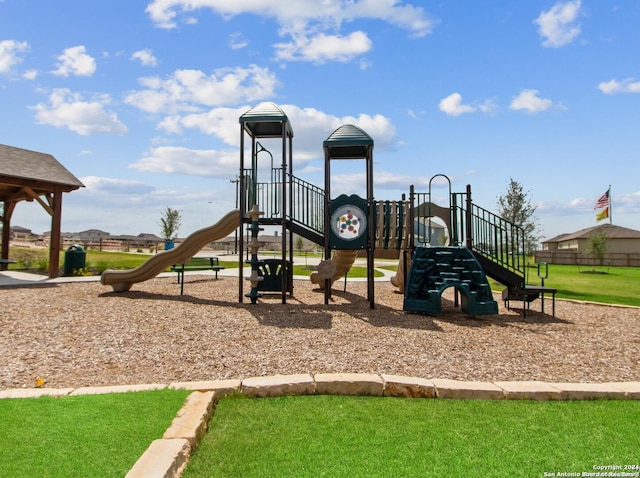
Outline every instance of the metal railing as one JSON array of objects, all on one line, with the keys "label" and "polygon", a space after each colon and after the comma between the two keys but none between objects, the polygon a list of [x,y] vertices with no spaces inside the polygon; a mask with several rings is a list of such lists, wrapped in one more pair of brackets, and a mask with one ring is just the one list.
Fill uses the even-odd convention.
[{"label": "metal railing", "polygon": [[324,211],[325,193],[323,189],[294,176],[289,176],[291,191],[291,212],[290,217],[293,222],[306,227],[321,235],[324,235]]},{"label": "metal railing", "polygon": [[471,203],[470,210],[462,211],[470,219],[465,226],[463,233],[465,238],[471,238],[471,248],[476,252],[488,258],[502,267],[514,272],[524,275],[526,271],[525,238],[524,230],[520,227],[481,207]]},{"label": "metal railing", "polygon": [[277,218],[282,216],[282,168],[275,168],[271,170],[271,178],[270,182],[259,182],[254,180],[253,174],[251,169],[245,169],[246,201],[247,208],[251,208],[255,204],[259,205],[260,210],[264,212],[264,218]]},{"label": "metal railing", "polygon": [[[470,187],[466,193],[450,193],[450,202],[448,206],[450,217],[450,230],[448,231],[451,245],[458,246],[464,245],[503,268],[525,277],[526,271],[525,240],[525,234],[522,228],[479,206],[472,203]],[[432,243],[432,236],[431,226],[417,231],[412,221],[414,243],[424,245]],[[413,205],[418,205],[431,202],[429,193],[417,193],[412,191]]]}]

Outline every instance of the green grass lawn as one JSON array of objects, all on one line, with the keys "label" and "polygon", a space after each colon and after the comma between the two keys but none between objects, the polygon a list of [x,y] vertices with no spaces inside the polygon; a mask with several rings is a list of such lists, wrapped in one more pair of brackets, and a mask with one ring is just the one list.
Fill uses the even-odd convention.
[{"label": "green grass lawn", "polygon": [[[637,290],[640,282],[640,268],[626,267],[595,268],[599,273],[591,273],[591,268],[565,265],[553,265],[549,266],[549,276],[544,282],[546,286],[558,289],[558,296],[563,298],[629,305],[640,306],[640,295]],[[530,276],[530,283],[539,284],[541,280],[537,279],[537,270],[533,268],[533,272]]]},{"label": "green grass lawn", "polygon": [[0,399],[0,448],[3,452],[0,461],[0,477],[121,477],[125,475],[154,439],[161,438],[190,392],[165,389],[160,391],[81,396],[45,397],[34,399]]},{"label": "green grass lawn", "polygon": [[[632,267],[600,267],[596,268],[597,273],[592,273],[590,267],[549,264],[548,269],[548,277],[544,279],[544,286],[558,289],[557,298],[581,300],[612,304],[640,306],[640,294],[638,294],[638,284],[640,280],[640,268]],[[538,276],[538,268],[532,267],[527,270],[527,284],[539,285],[543,282]],[[505,286],[490,279],[491,289],[498,291],[504,290]]]},{"label": "green grass lawn", "polygon": [[622,464],[637,464],[640,443],[640,401],[578,401],[556,402],[518,401],[479,401],[320,396],[262,399],[226,399],[219,402],[209,431],[187,468],[184,478],[230,476],[255,477],[273,476],[286,477],[327,476],[334,477],[444,476],[503,477],[536,477],[548,472],[574,472],[593,471],[593,465]]}]

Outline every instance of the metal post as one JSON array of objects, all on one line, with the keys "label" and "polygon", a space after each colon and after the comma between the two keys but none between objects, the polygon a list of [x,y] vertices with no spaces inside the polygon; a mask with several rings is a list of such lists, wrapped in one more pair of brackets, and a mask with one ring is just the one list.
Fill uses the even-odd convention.
[{"label": "metal post", "polygon": [[466,191],[466,209],[465,214],[466,230],[466,247],[472,250],[473,244],[472,221],[472,209],[471,186],[467,184]]}]

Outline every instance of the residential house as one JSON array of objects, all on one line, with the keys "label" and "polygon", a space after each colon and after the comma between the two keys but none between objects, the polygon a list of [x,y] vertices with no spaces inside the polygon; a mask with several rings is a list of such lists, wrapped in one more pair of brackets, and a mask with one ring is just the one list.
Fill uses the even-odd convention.
[{"label": "residential house", "polygon": [[589,238],[595,234],[602,233],[606,234],[606,250],[605,257],[601,260],[601,265],[621,266],[640,266],[640,231],[610,224],[604,224],[583,229],[573,233],[562,234],[542,242],[542,250],[535,253],[536,262],[545,262],[553,264],[568,264],[581,265],[592,264],[593,259],[589,257],[588,250]]}]

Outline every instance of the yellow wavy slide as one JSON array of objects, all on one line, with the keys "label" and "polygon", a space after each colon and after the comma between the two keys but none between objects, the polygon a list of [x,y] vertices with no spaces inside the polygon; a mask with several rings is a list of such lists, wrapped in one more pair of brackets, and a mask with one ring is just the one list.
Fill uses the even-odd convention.
[{"label": "yellow wavy slide", "polygon": [[169,266],[186,262],[210,242],[226,237],[234,231],[239,225],[239,210],[233,210],[225,215],[220,221],[213,225],[196,231],[190,235],[174,249],[163,251],[153,256],[136,268],[128,270],[105,270],[101,276],[101,284],[112,286],[114,292],[125,292],[131,289],[132,284],[152,279]]},{"label": "yellow wavy slide", "polygon": [[[334,251],[332,259],[335,265],[336,269],[331,279],[331,284],[343,277],[352,267],[358,255],[359,250],[344,250],[340,249]],[[325,282],[322,276],[319,273],[315,272],[310,275],[310,281],[314,284],[318,285],[323,290]]]}]

